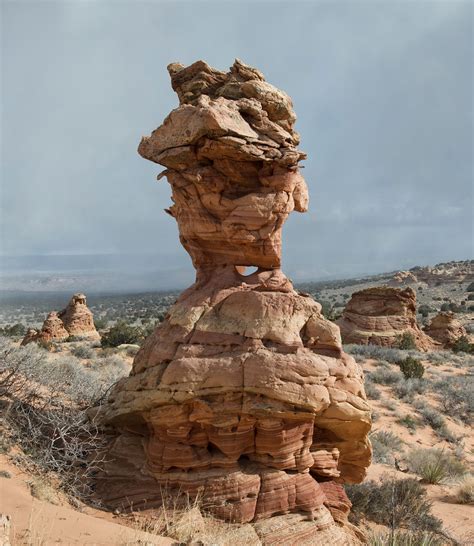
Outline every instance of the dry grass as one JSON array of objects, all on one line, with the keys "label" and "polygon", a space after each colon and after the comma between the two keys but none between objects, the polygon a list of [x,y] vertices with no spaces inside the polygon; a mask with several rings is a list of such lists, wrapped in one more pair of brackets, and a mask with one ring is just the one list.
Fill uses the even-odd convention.
[{"label": "dry grass", "polygon": [[467,504],[474,505],[474,475],[470,474],[463,477],[458,486],[456,490],[456,499],[458,503],[463,504]]}]

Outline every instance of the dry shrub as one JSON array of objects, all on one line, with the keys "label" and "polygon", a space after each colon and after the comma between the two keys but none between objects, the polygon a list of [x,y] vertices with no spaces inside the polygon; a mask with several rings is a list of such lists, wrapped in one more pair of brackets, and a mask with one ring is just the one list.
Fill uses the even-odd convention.
[{"label": "dry shrub", "polygon": [[45,350],[33,344],[18,348],[7,340],[0,340],[0,397],[4,403],[4,427],[10,443],[18,445],[22,450],[15,457],[15,462],[50,481],[58,482],[60,486],[67,494],[77,497],[89,497],[91,479],[101,467],[101,462],[97,456],[104,443],[102,432],[97,424],[86,416],[87,409],[98,404],[104,397],[112,382],[124,375],[125,367],[107,359],[99,369],[86,369],[77,358],[70,356],[51,357]]},{"label": "dry shrub", "polygon": [[474,504],[474,475],[470,474],[461,479],[456,491],[456,499],[458,503],[463,504]]},{"label": "dry shrub", "polygon": [[441,532],[441,521],[430,513],[432,504],[427,497],[427,493],[417,480],[410,478],[399,480],[387,476],[383,476],[380,484],[370,481],[357,485],[346,486],[346,491],[353,505],[349,520],[357,524],[364,518],[389,527],[392,532],[405,529],[415,531]]}]

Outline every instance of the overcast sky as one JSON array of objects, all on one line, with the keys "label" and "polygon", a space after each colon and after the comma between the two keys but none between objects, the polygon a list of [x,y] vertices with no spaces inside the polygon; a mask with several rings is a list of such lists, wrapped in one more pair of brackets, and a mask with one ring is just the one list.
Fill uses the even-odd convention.
[{"label": "overcast sky", "polygon": [[303,149],[308,155],[304,171],[311,194],[310,211],[304,214],[293,213],[284,230],[284,268],[297,278],[313,278],[325,274],[372,272],[473,257],[472,211],[473,207],[473,57],[473,4],[469,1],[346,1],[342,2],[254,1],[182,2],[138,1],[2,1],[2,254],[153,254],[158,262],[172,260],[191,270],[190,262],[179,244],[175,221],[162,211],[170,202],[170,186],[154,180],[161,167],[139,157],[136,150],[141,135],[149,134],[177,104],[165,66],[173,61],[189,64],[201,58],[218,69],[228,69],[235,57],[262,70],[268,81],[292,95]]}]

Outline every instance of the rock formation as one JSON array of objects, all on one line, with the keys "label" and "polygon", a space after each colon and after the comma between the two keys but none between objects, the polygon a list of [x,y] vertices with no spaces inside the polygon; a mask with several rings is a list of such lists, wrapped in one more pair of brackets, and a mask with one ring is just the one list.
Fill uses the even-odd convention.
[{"label": "rock formation", "polygon": [[389,286],[397,286],[413,284],[417,283],[418,281],[417,277],[413,273],[409,271],[397,271],[393,276],[388,283]]},{"label": "rock formation", "polygon": [[456,319],[453,312],[441,312],[433,318],[428,326],[424,330],[429,336],[440,343],[446,348],[450,347],[461,337],[467,335],[466,331],[459,320]]},{"label": "rock formation", "polygon": [[66,308],[59,313],[59,317],[63,323],[65,328],[70,335],[97,339],[101,339],[95,327],[92,313],[88,307],[86,301],[86,296],[81,293],[75,293]]},{"label": "rock formation", "polygon": [[[181,103],[154,132],[140,143],[139,154],[168,168],[163,174],[171,185],[173,204],[167,211],[178,221],[181,242],[192,257],[197,282],[185,291],[135,357],[131,375],[119,382],[98,415],[117,432],[109,449],[110,461],[96,487],[109,507],[145,509],[162,505],[164,490],[176,503],[180,496],[200,497],[201,505],[220,519],[252,524],[263,544],[359,544],[360,533],[346,520],[351,505],[341,484],[361,482],[372,457],[369,440],[370,414],[364,391],[362,370],[352,357],[342,351],[339,328],[321,315],[321,304],[296,291],[281,270],[281,228],[290,211],[306,211],[308,202],[306,185],[297,163],[306,156],[295,148],[299,139],[293,127],[295,118],[290,97],[266,82],[259,71],[236,60],[228,73],[217,71],[200,60],[187,68],[175,63],[168,67],[173,89],[177,92]],[[257,266],[257,271],[245,277],[245,266]]]},{"label": "rock formation", "polygon": [[365,289],[354,293],[346,306],[342,316],[337,322],[340,328],[342,337],[344,343],[352,343],[365,345],[369,344],[392,347],[397,347],[403,334],[411,334],[418,349],[423,350],[429,350],[437,344],[420,329],[416,319],[416,292],[411,288],[402,289],[382,286]]},{"label": "rock formation", "polygon": [[70,336],[76,336],[93,340],[99,340],[100,336],[95,327],[93,319],[93,315],[86,303],[86,295],[79,293],[73,295],[69,303],[65,309],[58,313],[54,311],[50,312],[39,331],[32,329],[29,330],[22,341],[21,345],[25,345],[31,342],[45,342],[62,341],[66,339]]},{"label": "rock formation", "polygon": [[474,260],[466,260],[464,261],[455,261],[444,263],[440,263],[433,266],[417,266],[410,269],[410,272],[416,277],[419,282],[423,282],[430,286],[434,286],[446,283],[459,283],[464,282],[468,283],[474,281]]}]

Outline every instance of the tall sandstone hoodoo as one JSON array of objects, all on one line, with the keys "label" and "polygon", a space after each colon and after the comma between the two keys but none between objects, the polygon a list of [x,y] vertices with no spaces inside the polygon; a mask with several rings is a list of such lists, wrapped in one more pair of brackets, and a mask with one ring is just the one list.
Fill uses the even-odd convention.
[{"label": "tall sandstone hoodoo", "polygon": [[419,328],[416,318],[416,292],[410,287],[403,289],[384,286],[365,289],[354,293],[344,310],[342,318],[337,321],[341,331],[342,338],[344,343],[352,343],[364,345],[375,345],[391,347],[397,347],[403,334],[411,334],[418,349],[427,350],[434,348],[437,344]]},{"label": "tall sandstone hoodoo", "polygon": [[[181,496],[199,497],[204,508],[225,521],[252,524],[263,545],[302,544],[360,544],[360,532],[347,522],[350,503],[341,484],[361,482],[370,463],[371,449],[367,436],[371,425],[360,366],[342,350],[339,328],[321,315],[321,304],[296,291],[281,270],[281,227],[291,211],[306,212],[308,204],[307,188],[297,163],[306,156],[296,148],[300,140],[293,127],[295,118],[290,97],[266,82],[259,71],[236,60],[229,73],[220,72],[199,61],[187,67],[173,63],[167,68],[181,103],[157,129],[140,143],[139,154],[167,168],[162,175],[171,184],[173,205],[166,211],[178,221],[181,242],[191,256],[196,270],[196,282],[184,292],[136,356],[130,376],[121,380],[100,412],[101,418],[117,432],[109,448],[110,460],[96,487],[108,506],[116,508],[152,509],[161,505],[164,491],[178,501]],[[245,276],[247,265],[258,269]]]},{"label": "tall sandstone hoodoo", "polygon": [[88,307],[86,301],[86,297],[83,293],[78,293],[73,295],[66,308],[59,312],[53,311],[49,313],[40,331],[32,329],[28,331],[22,342],[22,346],[32,342],[42,342],[63,341],[70,336],[76,336],[93,340],[99,340],[100,336],[95,327],[92,313]]}]

